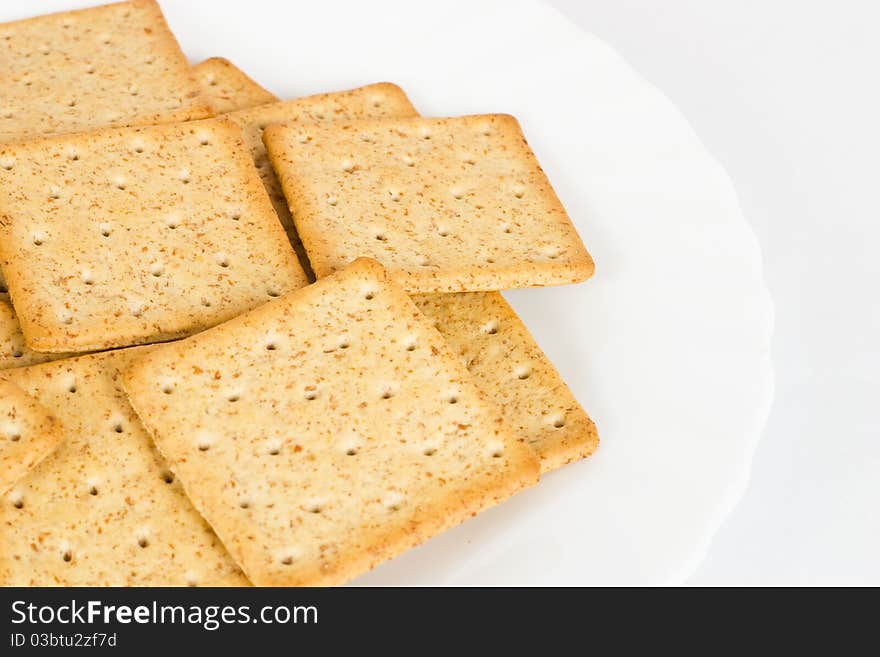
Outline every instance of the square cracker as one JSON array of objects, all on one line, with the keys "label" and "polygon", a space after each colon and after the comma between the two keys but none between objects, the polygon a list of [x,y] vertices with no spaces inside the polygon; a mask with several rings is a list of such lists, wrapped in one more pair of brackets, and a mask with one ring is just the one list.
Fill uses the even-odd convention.
[{"label": "square cracker", "polygon": [[22,477],[56,448],[63,438],[62,427],[43,405],[12,383],[0,379],[0,494],[4,494]]},{"label": "square cracker", "polygon": [[38,586],[43,585],[93,586],[116,585],[242,585],[248,583],[216,536],[188,500],[179,481],[172,475],[136,416],[119,384],[119,371],[149,347],[93,355],[0,372],[0,380],[13,382],[53,409],[65,430],[65,441],[5,495],[0,506],[0,585]]},{"label": "square cracker", "polygon": [[570,462],[590,455],[598,447],[599,440],[595,425],[574,397],[554,367],[520,319],[502,296],[496,292],[418,295],[412,298],[418,308],[427,316],[474,377],[478,386],[501,410],[505,422],[522,437],[540,458],[543,474]]},{"label": "square cracker", "polygon": [[214,111],[218,114],[278,101],[276,96],[261,86],[228,60],[221,57],[214,57],[205,60],[192,68],[203,95],[209,102]]},{"label": "square cracker", "polygon": [[588,278],[594,266],[569,218],[528,145],[515,118],[505,115],[483,115],[454,118],[345,121],[328,124],[290,124],[270,126],[263,134],[268,153],[281,184],[314,271],[319,278],[344,266],[361,255],[380,261],[410,292],[482,291],[577,282]]},{"label": "square cracker", "polygon": [[151,0],[133,1],[42,16],[0,24],[0,80],[4,81],[0,101],[0,142],[33,136],[76,132],[95,127],[152,124],[205,118],[213,115],[211,108],[201,96],[189,65],[167,25],[158,4]]},{"label": "square cracker", "polygon": [[374,261],[362,259],[340,272],[188,340],[163,346],[136,362],[124,375],[125,390],[162,452],[177,469],[188,494],[256,585],[322,585],[342,583],[537,481],[539,464],[532,453],[500,420],[497,409],[485,400],[462,364],[405,294]]},{"label": "square cracker", "polygon": [[191,333],[223,321],[307,282],[261,183],[236,125],[221,118],[182,124],[102,130],[0,146],[0,258],[27,344],[39,352],[87,351],[170,339]]},{"label": "square cracker", "polygon": [[402,89],[394,84],[385,82],[372,84],[346,91],[319,94],[260,106],[230,113],[226,117],[241,127],[245,143],[249,149],[278,216],[305,270],[311,274],[309,262],[298,235],[280,184],[270,164],[262,138],[264,129],[270,124],[293,121],[334,121],[364,118],[393,118],[417,116],[417,112]]}]

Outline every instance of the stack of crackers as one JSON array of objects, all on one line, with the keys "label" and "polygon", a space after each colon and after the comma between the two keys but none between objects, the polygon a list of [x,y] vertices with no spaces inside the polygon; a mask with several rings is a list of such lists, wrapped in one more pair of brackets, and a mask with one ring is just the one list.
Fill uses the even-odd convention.
[{"label": "stack of crackers", "polygon": [[0,266],[4,277],[0,302],[0,583],[8,585],[337,585],[536,483],[540,475],[591,453],[598,443],[595,427],[499,290],[584,281],[594,270],[590,257],[513,117],[504,114],[422,119],[399,86],[388,83],[282,101],[219,57],[190,67],[154,0],[134,1],[0,24]]}]

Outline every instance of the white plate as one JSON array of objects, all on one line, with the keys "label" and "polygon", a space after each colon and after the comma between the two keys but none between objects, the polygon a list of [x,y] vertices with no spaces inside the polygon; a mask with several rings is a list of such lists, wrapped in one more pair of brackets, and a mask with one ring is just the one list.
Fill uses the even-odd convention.
[{"label": "white plate", "polygon": [[[402,85],[423,114],[441,115],[501,111],[516,115],[596,261],[596,277],[579,286],[510,292],[506,294],[598,425],[603,444],[592,458],[546,477],[539,486],[359,578],[360,584],[642,584],[679,582],[697,565],[715,529],[741,494],[773,393],[769,352],[773,308],[762,278],[759,247],[740,211],[729,179],[670,102],[633,72],[610,48],[571,24],[549,7],[530,3],[441,2],[430,6],[413,2],[272,2],[268,0],[165,0],[161,3],[184,49],[195,60],[214,55],[225,55],[280,96],[291,97],[389,79]],[[91,3],[53,0],[1,11],[9,17]]]}]

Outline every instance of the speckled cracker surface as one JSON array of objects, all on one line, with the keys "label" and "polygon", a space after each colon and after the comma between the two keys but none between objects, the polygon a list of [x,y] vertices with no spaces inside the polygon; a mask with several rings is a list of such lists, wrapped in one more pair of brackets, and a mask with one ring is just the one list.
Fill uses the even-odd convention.
[{"label": "speckled cracker surface", "polygon": [[62,427],[44,406],[13,383],[0,379],[0,494],[4,494],[22,477],[56,448],[63,438]]},{"label": "speckled cracker surface", "polygon": [[58,448],[22,479],[2,499],[0,510],[0,584],[26,586],[59,585],[103,586],[108,585],[243,585],[248,583],[211,529],[192,505],[133,412],[119,384],[119,371],[146,348],[104,353],[0,372],[0,380],[14,382],[53,410],[65,431],[65,439]]},{"label": "speckled cracker surface", "polygon": [[134,364],[124,377],[128,395],[162,451],[177,470],[189,495],[255,585],[339,584],[537,481],[539,464],[532,453],[501,421],[496,408],[484,400],[468,372],[421,313],[375,262],[363,259],[336,274],[188,340],[159,347]]},{"label": "speckled cracker surface", "polygon": [[203,95],[218,114],[278,101],[276,96],[261,86],[228,60],[221,57],[214,57],[203,61],[192,68]]},{"label": "speckled cracker surface", "polygon": [[262,185],[236,125],[221,118],[183,124],[114,129],[0,145],[0,255],[7,284],[27,342],[36,351],[59,352],[87,351],[175,338],[214,325],[307,282]]},{"label": "speckled cracker surface", "polygon": [[141,125],[207,118],[213,111],[201,96],[189,65],[167,25],[157,3],[150,0],[133,1],[43,16],[0,24],[0,76],[3,86],[0,96],[0,142],[34,136],[75,132],[101,126]]},{"label": "speckled cracker surface", "polygon": [[392,118],[417,116],[416,111],[402,89],[391,83],[377,83],[346,91],[320,94],[261,106],[230,113],[227,117],[241,127],[246,145],[250,150],[263,182],[275,209],[305,269],[309,270],[309,262],[298,235],[280,184],[269,161],[262,138],[264,129],[270,124],[294,121],[315,121],[324,122],[373,117],[385,117]]},{"label": "speckled cracker surface", "polygon": [[598,447],[599,440],[595,425],[580,405],[520,319],[502,296],[497,292],[432,295],[416,295],[413,300],[418,308],[427,315],[474,377],[479,387],[501,409],[504,421],[524,439],[541,460],[542,472],[548,472],[572,461],[589,455]]},{"label": "speckled cracker surface", "polygon": [[359,256],[369,256],[381,262],[409,292],[481,291],[578,282],[590,276],[594,265],[569,218],[525,140],[516,119],[505,114],[436,119],[420,118],[379,121],[371,120],[271,126],[263,133],[269,156],[281,183],[314,272],[319,278],[341,268]]},{"label": "speckled cracker surface", "polygon": [[14,309],[8,298],[0,298],[0,370],[31,365],[52,360],[63,357],[63,354],[52,354],[36,352],[25,343],[20,324]]}]

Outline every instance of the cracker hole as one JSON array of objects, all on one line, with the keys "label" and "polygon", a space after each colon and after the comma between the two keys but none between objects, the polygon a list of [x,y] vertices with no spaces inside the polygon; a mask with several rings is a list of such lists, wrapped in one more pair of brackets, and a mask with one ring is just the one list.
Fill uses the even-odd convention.
[{"label": "cracker hole", "polygon": [[357,455],[358,452],[356,448],[352,447],[350,447],[345,452],[347,456],[353,456]]},{"label": "cracker hole", "polygon": [[450,404],[457,404],[459,400],[457,396],[455,395],[451,395],[447,398],[447,402]]},{"label": "cracker hole", "polygon": [[17,432],[13,432],[8,434],[8,439],[13,442],[17,442],[21,440],[21,435]]},{"label": "cracker hole", "polygon": [[315,504],[310,505],[307,509],[309,513],[315,514],[319,514],[323,512],[323,507],[319,504],[315,503]]},{"label": "cracker hole", "polygon": [[406,351],[411,352],[416,350],[417,346],[417,342],[415,339],[411,339],[409,340],[408,340],[405,346]]},{"label": "cracker hole", "polygon": [[145,537],[140,537],[137,542],[138,542],[139,547],[144,548],[148,547],[149,543],[148,539]]},{"label": "cracker hole", "polygon": [[365,293],[364,297],[366,300],[370,300],[374,299],[375,296],[373,292],[369,292]]},{"label": "cracker hole", "polygon": [[174,217],[167,217],[165,220],[165,224],[169,229],[174,230],[178,227],[179,224],[177,219]]},{"label": "cracker hole", "polygon": [[343,341],[339,343],[339,348],[344,350],[350,348],[350,343],[347,341]]},{"label": "cracker hole", "polygon": [[343,161],[341,165],[343,171],[347,173],[350,173],[354,171],[355,167],[354,163],[350,161]]},{"label": "cracker hole", "polygon": [[5,158],[0,161],[0,167],[7,171],[12,169],[14,165],[14,160],[10,158]]},{"label": "cracker hole", "polygon": [[162,480],[167,484],[171,484],[174,482],[175,478],[173,473],[169,471],[164,471],[161,475]]},{"label": "cracker hole", "polygon": [[22,509],[24,505],[23,496],[20,494],[14,494],[12,498],[12,505],[17,509]]},{"label": "cracker hole", "polygon": [[424,449],[423,450],[423,455],[428,456],[432,456],[436,453],[436,449],[432,447],[428,447]]},{"label": "cracker hole", "polygon": [[562,428],[565,426],[565,422],[564,418],[558,417],[560,418],[556,418],[553,422],[553,426],[556,428]]},{"label": "cracker hole", "polygon": [[412,157],[408,156],[402,156],[402,161],[405,165],[409,167],[413,167],[415,165],[415,161]]},{"label": "cracker hole", "polygon": [[293,557],[289,555],[284,555],[280,560],[280,562],[284,565],[291,565],[293,562]]},{"label": "cracker hole", "polygon": [[166,383],[161,386],[161,390],[164,394],[169,395],[173,393],[174,389],[173,385]]},{"label": "cracker hole", "polygon": [[271,288],[267,290],[267,294],[269,297],[276,298],[280,296],[280,292],[273,288]]},{"label": "cracker hole", "polygon": [[271,444],[268,450],[269,455],[279,455],[281,450],[281,446],[279,444],[275,443]]},{"label": "cracker hole", "polygon": [[521,367],[516,370],[516,375],[519,380],[525,380],[529,378],[531,374],[531,370],[529,368]]},{"label": "cracker hole", "polygon": [[111,234],[111,228],[110,226],[106,224],[102,224],[100,227],[100,234],[104,237],[109,237]]},{"label": "cracker hole", "polygon": [[88,491],[91,496],[97,496],[98,494],[98,490],[96,486],[92,485],[91,487],[90,485],[89,491]]},{"label": "cracker hole", "polygon": [[278,346],[276,342],[272,341],[268,341],[265,346],[266,350],[270,351],[274,351],[277,350]]},{"label": "cracker hole", "polygon": [[15,349],[12,353],[12,357],[18,359],[16,358],[20,358],[23,356],[23,352],[19,349]]},{"label": "cracker hole", "polygon": [[235,221],[239,221],[241,218],[241,211],[237,210],[236,210],[229,212],[229,216],[231,220]]},{"label": "cracker hole", "polygon": [[82,276],[82,281],[85,285],[90,286],[94,284],[94,280],[91,274],[92,273],[85,272]]},{"label": "cracker hole", "polygon": [[383,234],[379,233],[375,235],[375,239],[382,242],[387,241],[387,237]]},{"label": "cracker hole", "polygon": [[228,257],[224,254],[218,254],[215,259],[218,265],[222,268],[228,268],[230,264]]},{"label": "cracker hole", "polygon": [[70,384],[68,387],[68,392],[71,393],[75,393],[77,392],[77,388],[75,384]]},{"label": "cracker hole", "polygon": [[251,505],[251,504],[250,500],[246,499],[240,499],[239,503],[239,507],[243,509],[248,509]]},{"label": "cracker hole", "polygon": [[50,188],[49,195],[50,198],[55,200],[60,199],[61,195],[60,190],[60,188],[54,186]]},{"label": "cracker hole", "polygon": [[491,321],[485,324],[484,324],[481,330],[484,334],[494,335],[498,333],[499,327],[498,323],[494,321]]},{"label": "cracker hole", "polygon": [[178,179],[184,184],[190,184],[191,180],[190,172],[185,170],[178,173]]},{"label": "cracker hole", "polygon": [[503,456],[503,452],[504,451],[499,448],[494,450],[491,453],[491,457],[494,458],[500,458]]},{"label": "cracker hole", "polygon": [[227,401],[231,403],[234,403],[239,401],[240,399],[240,395],[238,394],[231,394],[227,396]]},{"label": "cracker hole", "polygon": [[393,391],[387,389],[382,392],[381,397],[384,400],[390,399],[390,398],[394,396],[394,395]]},{"label": "cracker hole", "polygon": [[440,229],[438,232],[438,234],[442,237],[446,237],[450,234],[448,230],[446,229]]},{"label": "cracker hole", "polygon": [[338,202],[338,201],[337,197],[333,196],[329,196],[327,200],[328,205],[332,206],[336,206]]},{"label": "cracker hole", "polygon": [[312,401],[318,398],[318,392],[315,390],[309,390],[305,392],[304,397],[307,401]]},{"label": "cracker hole", "polygon": [[152,276],[157,278],[162,276],[164,272],[164,271],[162,267],[158,265],[153,265],[155,266],[152,266],[150,271]]},{"label": "cracker hole", "polygon": [[35,234],[32,239],[35,246],[41,246],[44,242],[44,236],[39,234]]},{"label": "cracker hole", "polygon": [[201,299],[201,305],[205,307],[209,307],[212,305],[210,301],[207,299],[203,299],[205,298]]},{"label": "cracker hole", "polygon": [[69,550],[64,550],[62,553],[62,557],[63,561],[68,562],[72,561],[72,552]]},{"label": "cracker hole", "polygon": [[206,438],[203,438],[198,441],[197,446],[200,451],[207,451],[210,449],[211,445],[210,441]]},{"label": "cracker hole", "polygon": [[79,159],[79,153],[74,150],[70,150],[68,153],[68,159],[72,161],[78,161]]},{"label": "cracker hole", "polygon": [[118,423],[114,425],[113,430],[117,433],[123,433],[124,429],[123,425],[120,423]]}]

